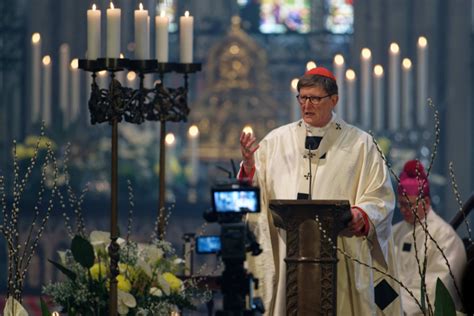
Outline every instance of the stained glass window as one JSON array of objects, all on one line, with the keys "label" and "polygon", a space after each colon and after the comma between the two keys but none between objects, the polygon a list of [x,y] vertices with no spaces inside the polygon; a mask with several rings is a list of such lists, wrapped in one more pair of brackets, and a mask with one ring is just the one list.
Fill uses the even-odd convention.
[{"label": "stained glass window", "polygon": [[333,33],[338,34],[353,33],[353,23],[354,19],[353,6],[353,0],[326,0],[328,11],[325,19],[325,23],[327,30]]}]

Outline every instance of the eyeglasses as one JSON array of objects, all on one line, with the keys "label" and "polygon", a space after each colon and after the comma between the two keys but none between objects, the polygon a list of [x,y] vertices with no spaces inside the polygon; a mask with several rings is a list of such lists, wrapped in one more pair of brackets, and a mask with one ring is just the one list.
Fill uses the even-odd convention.
[{"label": "eyeglasses", "polygon": [[316,105],[318,104],[325,98],[332,96],[334,94],[329,94],[325,96],[303,96],[297,95],[296,97],[298,101],[300,104],[304,104],[309,100],[311,104]]}]

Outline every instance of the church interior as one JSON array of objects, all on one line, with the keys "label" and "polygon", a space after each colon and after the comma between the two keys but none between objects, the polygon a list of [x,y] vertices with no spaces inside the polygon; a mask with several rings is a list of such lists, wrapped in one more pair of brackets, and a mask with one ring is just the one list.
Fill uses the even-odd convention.
[{"label": "church interior", "polygon": [[[30,315],[62,315],[67,312],[49,298],[67,287],[56,286],[69,275],[57,266],[69,260],[71,242],[99,244],[100,237],[115,244],[129,237],[140,245],[162,240],[160,262],[177,261],[181,266],[161,279],[167,284],[151,288],[147,296],[178,297],[168,306],[178,306],[170,315],[209,315],[225,306],[226,295],[221,293],[227,279],[219,279],[229,261],[217,255],[213,249],[196,252],[197,242],[203,236],[219,236],[226,225],[202,215],[216,209],[214,194],[220,185],[234,183],[242,160],[240,133],[252,133],[258,142],[277,127],[302,119],[296,84],[301,76],[313,67],[325,67],[334,73],[339,89],[335,116],[372,135],[387,166],[395,192],[406,161],[416,159],[427,169],[430,188],[430,205],[443,220],[452,226],[466,247],[468,264],[473,272],[474,256],[471,227],[474,216],[474,124],[474,0],[222,0],[121,0],[53,1],[0,0],[0,254],[0,311],[4,311],[8,297],[15,297]],[[176,275],[181,285],[199,275],[209,289],[198,299],[193,312],[180,307],[188,299],[173,291]],[[120,278],[118,301],[120,314],[141,315],[127,301]],[[398,202],[395,206],[392,224],[403,221]],[[42,313],[40,296],[52,314]],[[104,290],[118,285],[105,282]],[[474,312],[472,304],[463,312]]]}]

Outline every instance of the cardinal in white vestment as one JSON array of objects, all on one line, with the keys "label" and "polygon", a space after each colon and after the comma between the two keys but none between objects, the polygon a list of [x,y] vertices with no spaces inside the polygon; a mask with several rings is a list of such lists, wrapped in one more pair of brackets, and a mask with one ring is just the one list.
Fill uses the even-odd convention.
[{"label": "cardinal in white vestment", "polygon": [[[333,110],[338,101],[338,91],[335,76],[324,67],[316,67],[306,72],[299,80],[297,88],[299,93],[297,97],[301,107],[302,120],[282,126],[272,131],[258,145],[253,134],[242,133],[240,140],[243,159],[238,178],[248,178],[261,188],[262,212],[258,215],[249,215],[249,224],[264,252],[249,263],[249,267],[260,281],[260,294],[264,302],[267,315],[286,315],[286,268],[284,260],[286,253],[286,236],[284,231],[275,227],[268,206],[271,199],[295,199],[299,198],[349,200],[351,207],[352,219],[345,231],[337,239],[337,246],[351,257],[376,268],[396,278],[391,228],[395,198],[388,170],[370,135],[338,118]],[[398,285],[383,274],[360,264],[338,252],[337,277],[337,315],[401,315],[401,310]],[[307,153],[310,148],[313,156],[309,163]]]},{"label": "cardinal in white vestment", "polygon": [[[406,163],[400,177],[400,182],[398,188],[398,201],[400,210],[403,216],[404,220],[394,226],[394,237],[395,247],[399,269],[400,280],[412,293],[419,303],[405,290],[401,289],[403,310],[406,315],[424,315],[419,305],[421,302],[421,281],[416,256],[421,267],[426,254],[427,265],[425,279],[426,291],[430,305],[434,307],[437,279],[439,278],[449,291],[458,311],[462,311],[462,305],[456,286],[461,290],[461,277],[467,262],[465,249],[462,241],[452,227],[436,214],[431,205],[429,182],[421,162],[417,160],[411,160]],[[428,237],[425,245],[426,229],[438,245]],[[453,276],[451,276],[446,260],[447,258]],[[444,252],[445,259],[440,251]]]}]

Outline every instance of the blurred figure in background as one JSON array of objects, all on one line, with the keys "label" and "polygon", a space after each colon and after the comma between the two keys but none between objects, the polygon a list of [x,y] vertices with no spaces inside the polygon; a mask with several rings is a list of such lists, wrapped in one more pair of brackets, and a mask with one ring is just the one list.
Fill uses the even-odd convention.
[{"label": "blurred figure in background", "polygon": [[[419,301],[421,294],[421,278],[419,273],[425,257],[425,227],[441,249],[448,260],[458,288],[462,288],[460,282],[466,262],[466,252],[462,241],[452,227],[436,214],[431,205],[429,182],[421,162],[417,160],[411,160],[406,163],[400,177],[400,183],[398,187],[398,204],[404,220],[396,224],[393,229],[396,255],[398,259],[400,280],[415,296]],[[427,265],[426,270],[426,290],[430,304],[434,307],[437,278],[439,277],[449,291],[458,311],[462,310],[461,300],[457,292],[447,264],[440,251],[432,240],[428,237],[426,244]],[[420,308],[406,290],[401,289],[403,310],[406,315],[424,315]],[[420,266],[418,269],[415,251],[419,260]],[[415,229],[415,241],[412,235]]]}]

